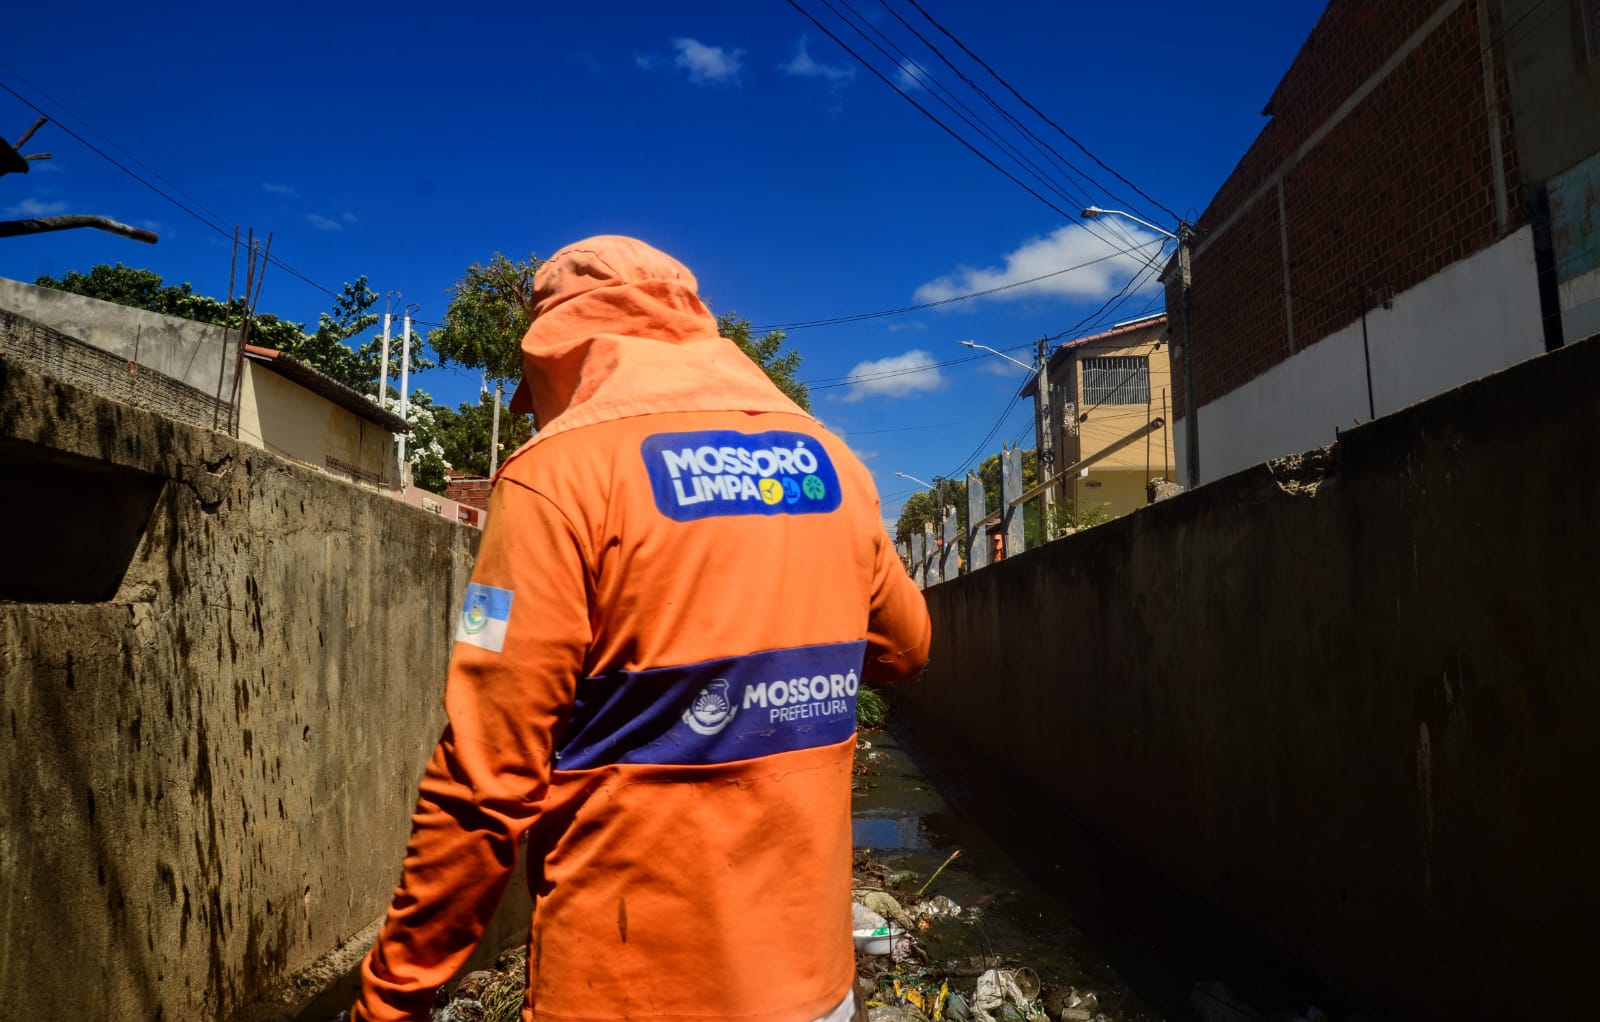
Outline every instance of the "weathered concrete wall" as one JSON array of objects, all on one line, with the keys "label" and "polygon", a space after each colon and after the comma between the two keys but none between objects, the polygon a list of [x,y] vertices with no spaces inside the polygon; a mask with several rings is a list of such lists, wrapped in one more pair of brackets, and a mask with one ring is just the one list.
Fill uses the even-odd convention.
[{"label": "weathered concrete wall", "polygon": [[398,873],[418,776],[444,721],[439,701],[453,619],[480,533],[397,501],[302,469],[257,449],[62,385],[0,361],[0,472],[11,494],[49,493],[48,503],[9,499],[0,517],[10,548],[0,588],[0,888],[0,1004],[41,1006],[52,1017],[118,1020],[230,1019],[372,922],[386,906]]},{"label": "weathered concrete wall", "polygon": [[224,402],[231,398],[236,368],[236,339],[230,344],[224,328],[128,307],[0,277],[0,309],[10,311],[131,362],[135,362],[211,396],[220,393]]},{"label": "weathered concrete wall", "polygon": [[1126,848],[1395,1018],[1576,1017],[1591,1014],[1593,925],[1600,899],[1600,819],[1593,802],[1600,785],[1600,629],[1594,626],[1594,579],[1600,568],[1600,487],[1589,455],[1600,426],[1600,343],[1586,342],[1525,363],[1346,433],[1334,449],[1288,463],[1257,467],[927,591],[938,638],[928,679],[898,697],[910,716],[973,741],[975,751],[1027,778]]}]

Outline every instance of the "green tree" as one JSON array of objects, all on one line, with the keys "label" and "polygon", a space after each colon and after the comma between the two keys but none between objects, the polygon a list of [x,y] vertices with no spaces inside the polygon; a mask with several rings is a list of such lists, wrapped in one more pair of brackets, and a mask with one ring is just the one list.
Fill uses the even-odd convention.
[{"label": "green tree", "polygon": [[[442,453],[451,468],[477,476],[487,476],[490,472],[489,448],[494,396],[485,392],[476,404],[464,401],[454,410],[438,408],[435,413]],[[502,415],[500,446],[497,464],[533,436],[533,429],[530,417]]]},{"label": "green tree", "polygon": [[485,373],[488,377],[502,384],[520,379],[523,368],[521,341],[528,329],[533,305],[533,278],[542,261],[532,254],[524,262],[515,262],[496,252],[486,264],[473,263],[453,285],[443,325],[431,332],[428,339],[443,365],[454,363]]},{"label": "green tree", "polygon": [[782,330],[772,330],[758,338],[752,338],[750,321],[730,312],[717,317],[718,330],[720,335],[730,340],[765,373],[780,390],[804,410],[811,411],[808,388],[794,377],[803,356],[796,350],[782,351],[786,335]]},{"label": "green tree", "polygon": [[[898,543],[907,543],[912,536],[922,533],[924,524],[933,521],[938,532],[937,499],[934,492],[923,487],[905,501],[896,525],[895,536]],[[964,537],[968,528],[967,487],[965,480],[935,479],[935,484],[940,485],[945,505],[955,505],[958,536]],[[984,488],[986,513],[993,513],[1000,508],[1000,455],[994,454],[979,465],[978,476]],[[1024,542],[1031,546],[1037,542],[1038,530],[1037,501],[1030,501],[1023,506]],[[1032,449],[1022,451],[1022,489],[1026,490],[1037,484],[1037,453]],[[1065,509],[1057,505],[1056,522],[1061,523],[1060,513]]]},{"label": "green tree", "polygon": [[[381,339],[376,337],[357,349],[350,346],[350,339],[372,327],[380,319],[371,309],[378,296],[368,288],[366,276],[344,285],[330,312],[321,313],[316,331],[308,333],[303,324],[258,311],[251,321],[249,343],[280,350],[365,395],[376,396]],[[34,281],[38,285],[158,313],[237,329],[249,310],[242,296],[229,303],[197,293],[189,283],[169,287],[155,271],[118,265],[97,264],[86,274],[71,270],[59,280],[46,275]],[[433,366],[420,343],[413,347],[411,369],[414,373]],[[398,378],[400,344],[391,345],[391,378]]]}]

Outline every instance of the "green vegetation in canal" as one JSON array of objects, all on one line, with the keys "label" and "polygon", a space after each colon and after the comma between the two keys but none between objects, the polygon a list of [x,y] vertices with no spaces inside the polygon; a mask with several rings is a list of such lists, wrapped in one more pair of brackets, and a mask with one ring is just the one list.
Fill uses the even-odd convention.
[{"label": "green vegetation in canal", "polygon": [[857,694],[857,721],[858,729],[881,729],[886,725],[889,713],[887,702],[881,693],[866,685],[861,685]]}]

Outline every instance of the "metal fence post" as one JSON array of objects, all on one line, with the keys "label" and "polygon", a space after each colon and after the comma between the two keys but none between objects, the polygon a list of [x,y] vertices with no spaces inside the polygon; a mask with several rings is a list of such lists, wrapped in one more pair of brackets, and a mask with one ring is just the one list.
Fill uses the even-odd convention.
[{"label": "metal fence post", "polygon": [[920,590],[925,587],[924,535],[920,532],[913,534],[910,540],[911,558],[911,576]]},{"label": "metal fence post", "polygon": [[957,518],[955,505],[947,505],[944,509],[944,518],[942,536],[943,543],[940,552],[940,574],[942,580],[949,580],[959,576],[962,559],[956,542],[957,536]]},{"label": "metal fence post", "polygon": [[1000,454],[1001,494],[1000,501],[1000,521],[1003,532],[1003,556],[1012,557],[1024,550],[1024,520],[1023,507],[1012,505],[1023,491],[1022,462],[1020,451],[1014,448],[1003,450]]},{"label": "metal fence post", "polygon": [[986,516],[986,500],[981,478],[975,473],[969,471],[966,476],[968,513],[968,527],[966,541],[968,571],[974,571],[990,564],[990,547],[987,535],[987,527],[980,524]]}]

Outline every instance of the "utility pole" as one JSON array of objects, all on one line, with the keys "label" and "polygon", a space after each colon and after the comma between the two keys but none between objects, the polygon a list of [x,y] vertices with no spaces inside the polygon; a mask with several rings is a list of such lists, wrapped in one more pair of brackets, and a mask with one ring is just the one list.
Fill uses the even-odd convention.
[{"label": "utility pole", "polygon": [[1186,220],[1179,224],[1178,236],[1184,335],[1184,376],[1186,409],[1185,436],[1186,458],[1186,488],[1192,489],[1201,483],[1200,470],[1198,408],[1195,383],[1195,354],[1192,330],[1192,255],[1193,227]]},{"label": "utility pole", "polygon": [[[1053,441],[1053,430],[1048,371],[1048,340],[1041,337],[1037,343],[1036,355],[1037,425],[1037,475],[1039,479],[1048,479],[1053,472],[1055,457]],[[1050,540],[1052,511],[1054,503],[1054,487],[1050,487],[1041,494],[1039,532],[1041,544]]]},{"label": "utility pole", "polygon": [[498,442],[502,389],[502,381],[497,378],[494,393],[494,402],[492,414],[492,426],[489,474],[491,478],[496,474],[498,462]]},{"label": "utility pole", "polygon": [[381,349],[378,402],[380,409],[387,409],[387,374],[389,366],[391,325],[392,321],[392,308],[394,300],[400,296],[400,292],[392,290],[386,295],[386,308],[383,318],[383,333]]},{"label": "utility pole", "polygon": [[[412,312],[418,308],[415,304],[406,307],[403,323],[403,335],[402,364],[400,374],[400,417],[408,421],[409,406],[408,401],[408,376],[411,335]],[[402,432],[399,442],[399,452],[403,474],[406,460],[406,434]]]}]

